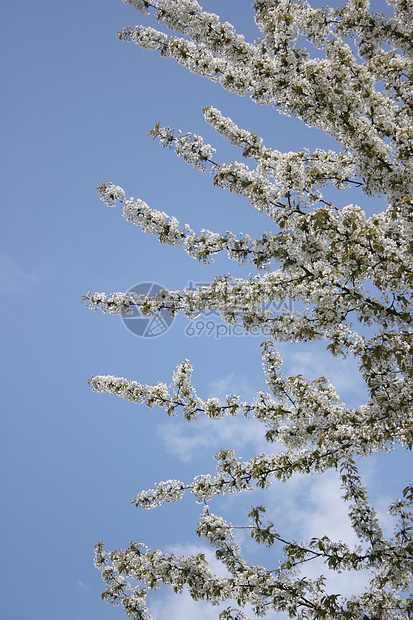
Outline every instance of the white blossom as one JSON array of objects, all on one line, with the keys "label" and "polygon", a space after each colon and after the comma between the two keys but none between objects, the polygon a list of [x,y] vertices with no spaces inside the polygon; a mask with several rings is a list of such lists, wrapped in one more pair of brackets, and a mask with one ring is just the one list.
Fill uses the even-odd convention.
[{"label": "white blossom", "polygon": [[[336,139],[337,150],[281,152],[264,144],[264,140],[210,106],[204,109],[204,119],[222,137],[241,150],[242,161],[219,162],[215,149],[199,136],[156,125],[150,135],[196,169],[210,172],[214,185],[246,198],[251,207],[266,215],[269,230],[256,240],[247,234],[203,230],[198,233],[140,199],[126,198],[126,191],[111,182],[99,186],[100,197],[109,208],[121,204],[124,218],[167,245],[178,246],[198,261],[210,263],[220,251],[236,262],[249,263],[260,272],[245,279],[224,275],[197,290],[162,291],[153,297],[128,293],[89,293],[83,298],[91,309],[115,315],[131,314],[136,306],[144,316],[155,316],[165,309],[192,319],[205,310],[216,310],[223,321],[250,331],[263,332],[262,361],[268,389],[249,404],[234,394],[223,400],[199,397],[192,383],[192,364],[186,359],[179,364],[169,386],[162,382],[152,386],[109,374],[89,379],[92,390],[164,410],[169,417],[181,413],[189,423],[204,415],[213,420],[239,415],[261,422],[266,441],[278,449],[244,460],[229,448],[216,452],[216,473],[199,474],[193,481],[167,480],[137,494],[132,503],[145,510],[181,500],[186,493],[204,506],[196,532],[212,545],[231,577],[215,576],[203,554],[184,558],[133,543],[124,551],[106,552],[99,542],[95,562],[107,587],[103,598],[113,604],[122,604],[128,618],[151,620],[146,603],[147,590],[169,584],[176,593],[187,587],[192,598],[216,605],[229,601],[237,605],[222,612],[220,618],[247,618],[240,608],[250,605],[258,618],[271,610],[302,619],[359,620],[404,620],[413,614],[413,598],[408,593],[413,575],[413,487],[408,485],[389,511],[398,520],[393,537],[386,538],[358,473],[355,459],[398,446],[413,448],[413,347],[412,320],[413,242],[413,45],[412,40],[413,6],[405,0],[387,0],[394,10],[394,17],[372,12],[368,0],[351,0],[341,8],[313,8],[304,0],[255,0],[254,6],[261,39],[252,44],[193,0],[124,0],[146,16],[152,13],[157,21],[174,36],[143,25],[123,29],[118,37],[173,59],[191,72],[211,80],[227,90],[294,117]],[[214,497],[268,488],[275,480],[286,482],[296,474],[315,474],[332,469],[339,471],[345,501],[358,544],[353,547],[325,536],[304,541],[285,540],[272,522],[264,522],[265,507],[256,505],[240,523],[258,544],[282,545],[284,559],[281,565],[268,568],[248,564],[234,538],[235,526],[210,512],[208,504]],[[284,376],[275,342],[324,341],[331,355],[355,358],[368,392],[366,402],[355,408],[346,407],[327,378],[308,379],[300,374]],[[369,570],[372,576],[368,590],[349,599],[327,592],[322,576],[314,580],[299,575],[301,564],[321,559],[330,570]],[[322,193],[329,186],[344,193],[349,186],[359,190],[361,205],[365,195],[385,197],[387,208],[369,218],[360,204],[332,203]],[[301,310],[274,310],[270,304],[292,299]],[[305,40],[314,48],[312,53],[298,46]]]}]

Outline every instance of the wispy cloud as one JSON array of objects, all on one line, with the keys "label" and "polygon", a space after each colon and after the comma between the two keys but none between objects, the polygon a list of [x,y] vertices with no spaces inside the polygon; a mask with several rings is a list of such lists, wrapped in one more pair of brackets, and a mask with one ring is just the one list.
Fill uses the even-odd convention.
[{"label": "wispy cloud", "polygon": [[78,581],[77,584],[80,589],[84,591],[90,591],[90,586],[87,584],[81,581]]},{"label": "wispy cloud", "polygon": [[232,419],[226,418],[215,421],[203,418],[190,425],[182,420],[169,420],[157,426],[157,435],[162,442],[167,453],[185,463],[191,462],[210,455],[221,449],[233,449],[238,452],[248,447],[248,451],[260,452],[266,448],[265,433],[265,427],[261,424],[254,420],[248,420],[241,418]]},{"label": "wispy cloud", "polygon": [[82,581],[78,581],[77,584],[79,590],[83,596],[87,595],[92,594],[92,590],[89,584],[86,583]]},{"label": "wispy cloud", "polygon": [[[169,592],[158,598],[150,605],[150,611],[154,620],[164,620],[166,617],[169,620],[217,620],[220,612],[229,607],[234,608],[238,608],[235,601],[228,601],[218,606],[213,606],[203,601],[196,601],[192,600],[188,592],[184,591],[182,594],[178,595]],[[264,617],[268,620],[282,620],[287,618],[286,614],[270,612]],[[241,609],[251,618],[256,618],[249,606]]]},{"label": "wispy cloud", "polygon": [[0,294],[13,294],[19,292],[37,284],[41,280],[41,276],[39,273],[32,271],[28,272],[20,269],[16,266],[15,262],[9,254],[3,250],[0,254]]},{"label": "wispy cloud", "polygon": [[[266,426],[254,420],[241,417],[234,418],[226,417],[220,420],[211,420],[205,417],[201,417],[196,421],[190,424],[183,420],[176,419],[168,420],[157,426],[157,435],[162,442],[168,454],[186,463],[190,462],[217,451],[222,448],[231,448],[238,452],[244,448],[253,453],[268,451],[268,445],[265,439]],[[220,402],[224,404],[227,394],[238,394],[248,402],[253,402],[256,394],[244,378],[233,374],[211,383],[208,390],[208,396],[219,398]]]},{"label": "wispy cloud", "polygon": [[[221,448],[230,448],[240,452],[255,453],[272,451],[276,448],[265,441],[266,426],[254,420],[246,420],[241,417],[235,418],[224,418],[218,421],[212,421],[201,416],[197,421],[191,424],[179,419],[169,420],[157,426],[157,433],[168,454],[186,463],[215,452]],[[284,373],[293,375],[300,373],[310,380],[324,376],[334,385],[342,399],[350,406],[356,406],[366,398],[365,386],[354,360],[334,358],[319,347],[310,351],[303,350],[292,347],[285,356]],[[218,398],[222,404],[229,394],[236,394],[251,404],[257,397],[256,389],[247,378],[231,373],[231,374],[209,384],[208,396]]]},{"label": "wispy cloud", "polygon": [[174,554],[177,556],[195,556],[200,554],[204,554],[206,559],[209,563],[210,569],[218,576],[228,576],[229,574],[223,563],[216,559],[213,548],[202,544],[196,544],[192,543],[182,543],[168,546],[165,552]]},{"label": "wispy cloud", "polygon": [[[334,541],[343,541],[351,546],[360,544],[352,528],[345,504],[342,499],[339,477],[333,472],[315,476],[297,476],[287,484],[275,484],[265,494],[268,519],[274,521],[277,530],[283,538],[306,543],[312,538],[327,535]],[[217,619],[220,611],[232,604],[230,600],[220,607],[212,607],[204,602],[193,602],[188,593],[177,596],[169,592],[161,592],[150,607],[155,620],[160,620],[167,614],[169,620],[185,618],[208,620]],[[360,594],[368,585],[369,575],[367,571],[337,573],[331,570],[321,561],[316,560],[303,565],[302,575],[314,579],[322,575],[326,578],[326,588],[328,593],[334,593],[346,597]],[[282,543],[268,550],[252,541],[247,530],[235,530],[237,541],[241,544],[246,560],[252,564],[264,565],[270,570],[277,568],[282,548]],[[248,507],[262,502],[261,492],[257,492],[257,497],[246,495],[223,498],[220,504],[226,514],[235,525],[245,525]],[[213,550],[202,544],[183,543],[168,548],[168,551],[187,556],[203,553],[210,562],[211,569],[219,575],[225,575],[225,569],[221,563],[215,559]],[[265,617],[269,620],[278,620],[285,619],[286,615],[271,612]],[[256,616],[250,612],[250,617]],[[247,607],[244,611],[249,614]]]},{"label": "wispy cloud", "polygon": [[[341,541],[347,544],[352,548],[360,543],[353,529],[347,512],[348,506],[342,498],[342,492],[338,475],[334,472],[330,471],[323,474],[312,476],[296,476],[286,484],[274,484],[266,494],[267,517],[274,522],[277,530],[283,538],[307,544],[313,538],[320,538],[327,535],[332,541]],[[322,561],[314,560],[302,566],[302,574],[314,579],[323,574],[326,578],[327,588],[329,592],[348,596],[360,593],[368,584],[368,575],[366,571],[338,573],[329,569]]]},{"label": "wispy cloud", "polygon": [[340,397],[349,407],[354,407],[365,401],[367,394],[366,386],[358,370],[356,361],[351,355],[344,359],[339,357],[335,357],[328,353],[321,347],[320,343],[310,346],[306,342],[305,345],[295,345],[289,349],[284,358],[284,372],[292,375],[300,373],[308,379],[313,380],[322,376],[326,377],[335,388]]},{"label": "wispy cloud", "polygon": [[150,606],[150,612],[154,620],[163,620],[167,617],[170,620],[181,620],[185,619],[198,620],[217,620],[219,613],[219,609],[208,604],[202,601],[194,601],[185,590],[182,594],[175,594],[171,592],[167,592],[162,596],[158,596]]},{"label": "wispy cloud", "polygon": [[[347,513],[348,506],[343,500],[339,477],[336,472],[330,471],[324,474],[312,476],[296,475],[286,484],[276,483],[267,491],[219,498],[219,507],[212,511],[222,514],[236,525],[247,525],[246,516],[252,505],[264,504],[267,508],[267,517],[274,522],[277,529],[283,538],[308,543],[311,538],[327,535],[332,541],[343,541],[352,547],[359,544]],[[265,441],[265,426],[253,420],[226,418],[217,422],[202,418],[190,425],[175,419],[167,422],[167,433],[163,424],[159,428],[160,437],[165,437],[165,449],[172,455],[184,462],[194,461],[221,448],[232,448],[245,458],[249,458],[249,453],[267,452],[276,448]],[[332,358],[320,349],[309,352],[295,349],[285,356],[284,372],[290,374],[302,374],[311,380],[323,376],[327,377],[336,388],[341,397],[352,407],[365,398],[365,388],[354,361]],[[313,561],[304,565],[302,574],[314,579],[324,574],[328,592],[340,594],[347,597],[361,593],[367,587],[369,575],[366,571],[338,573],[330,570],[322,561]],[[207,620],[218,617],[220,612],[201,603],[194,603],[187,594],[175,598],[166,593],[163,603],[159,602],[158,615],[154,615],[155,620],[162,617],[161,609],[168,609],[169,620],[177,618],[201,618]],[[249,530],[236,530],[236,536],[249,562],[265,565],[270,570],[278,567],[282,546],[267,551],[250,539]],[[249,383],[239,376],[232,374],[209,385],[209,395],[219,397],[222,403],[228,393],[240,394],[251,403],[256,395]],[[268,619],[285,618],[282,614],[273,613]]]},{"label": "wispy cloud", "polygon": [[[249,494],[226,496],[220,500],[219,509],[214,511],[222,514],[235,525],[247,525],[247,514],[252,506],[263,505],[267,508],[265,518],[274,523],[275,528],[283,539],[306,544],[313,538],[320,538],[326,535],[333,541],[342,541],[352,548],[360,543],[353,530],[347,512],[348,506],[341,497],[342,492],[338,475],[330,470],[324,474],[312,476],[297,475],[285,484],[276,482],[267,491],[255,491]],[[323,562],[315,560],[302,565],[302,575],[314,579],[324,574],[328,592],[340,594],[347,597],[362,592],[367,585],[369,576],[367,571],[338,573],[329,569]],[[240,546],[247,561],[252,564],[260,564],[271,570],[277,568],[282,558],[283,543],[277,541],[273,548],[268,549],[252,540],[248,530],[242,529],[234,531],[237,542]]]},{"label": "wispy cloud", "polygon": [[246,377],[242,375],[234,373],[227,375],[227,376],[209,383],[209,392],[208,396],[219,398],[222,403],[228,394],[235,394],[240,395],[241,399],[251,403],[256,396],[256,386],[251,384],[250,380]]},{"label": "wispy cloud", "polygon": [[[199,620],[217,620],[220,610],[224,609],[227,605],[218,607],[214,607],[203,601],[194,601],[187,590],[178,595],[166,590],[163,594],[157,592],[150,604],[150,611],[154,620],[162,620],[166,617],[170,620],[180,620],[184,619]],[[227,572],[223,564],[216,559],[214,551],[211,548],[201,544],[185,543],[169,546],[166,550],[167,553],[173,553],[178,556],[182,555],[186,557],[203,553],[208,561],[210,565],[211,570],[219,576],[225,576]]]}]

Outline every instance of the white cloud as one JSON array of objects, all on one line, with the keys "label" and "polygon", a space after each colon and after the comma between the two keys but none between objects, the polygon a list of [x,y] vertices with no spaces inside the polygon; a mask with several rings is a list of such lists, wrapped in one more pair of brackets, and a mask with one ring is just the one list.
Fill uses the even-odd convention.
[{"label": "white cloud", "polygon": [[[342,541],[353,547],[359,544],[347,513],[348,504],[343,501],[339,477],[335,471],[329,471],[322,475],[294,476],[286,485],[275,482],[269,491],[229,496],[219,499],[219,507],[214,508],[214,512],[222,514],[236,525],[246,525],[246,516],[251,506],[263,503],[267,508],[267,518],[273,521],[281,536],[286,539],[307,542],[312,538],[327,535],[332,541]],[[184,462],[194,461],[221,448],[231,448],[244,458],[249,458],[249,450],[254,453],[267,452],[277,447],[264,441],[265,425],[241,418],[226,418],[217,422],[202,418],[190,425],[175,419],[159,427],[161,436],[165,438],[165,447],[169,453]],[[301,351],[295,349],[285,356],[286,362],[284,372],[291,374],[301,373],[311,380],[323,375],[334,385],[342,398],[352,407],[365,399],[364,384],[359,374],[354,360],[333,358],[323,350]],[[320,561],[313,561],[303,565],[303,574],[311,578],[325,575],[327,592],[340,594],[347,597],[361,593],[367,587],[369,575],[366,571],[338,573],[330,570]],[[162,609],[168,609],[168,620],[179,618],[201,618],[207,620],[218,617],[219,611],[204,604],[192,601],[188,594],[177,597],[165,598]],[[248,530],[236,530],[236,537],[250,564],[263,564],[269,569],[277,568],[282,545],[267,551],[250,539]],[[218,397],[222,403],[228,393],[242,393],[242,397],[252,403],[255,393],[241,377],[232,374],[210,384],[210,395]],[[385,506],[380,502],[379,516],[384,518],[386,529],[390,529]],[[272,614],[267,619],[284,618],[283,614]],[[159,613],[155,620],[163,616]]]},{"label": "white cloud", "polygon": [[227,394],[235,392],[239,389],[241,381],[237,381],[234,372],[228,376],[210,383],[210,396],[219,398],[219,399],[223,400]]},{"label": "white cloud", "polygon": [[[264,505],[267,511],[263,518],[273,522],[277,531],[283,539],[306,544],[313,538],[320,538],[326,534],[332,541],[342,541],[352,548],[360,544],[352,528],[347,512],[348,506],[341,497],[340,482],[337,473],[330,471],[322,475],[308,476],[295,476],[286,484],[275,482],[267,491],[255,491],[251,494],[227,496],[220,501],[220,510],[214,512],[225,513],[225,518],[237,525],[246,525],[246,515],[252,506]],[[368,575],[367,571],[338,573],[330,570],[322,561],[312,561],[302,565],[302,574],[314,579],[322,575],[326,576],[327,592],[349,596],[362,592],[368,583]],[[255,543],[251,538],[248,530],[235,530],[236,539],[248,563],[265,565],[268,570],[276,569],[282,559],[283,543],[279,542],[269,549]]]},{"label": "white cloud", "polygon": [[244,376],[234,374],[236,373],[232,373],[226,377],[210,382],[209,387],[209,392],[208,396],[218,398],[221,402],[225,401],[227,395],[232,394],[240,395],[241,399],[246,401],[251,402],[256,398],[256,387],[250,384],[250,381]]},{"label": "white cloud", "polygon": [[213,607],[203,601],[195,601],[190,597],[189,592],[185,591],[179,595],[172,592],[168,592],[161,597],[157,597],[150,605],[149,609],[154,620],[165,620],[166,617],[169,620],[217,620],[219,613],[222,608]]},{"label": "white cloud", "polygon": [[[234,418],[224,418],[218,421],[213,421],[201,416],[197,421],[191,424],[175,418],[158,425],[157,433],[168,454],[186,463],[193,461],[203,455],[207,456],[221,448],[231,448],[238,452],[243,451],[256,453],[273,451],[276,447],[265,442],[266,426],[253,420],[246,420],[242,417]],[[311,351],[298,349],[295,345],[282,352],[285,358],[284,372],[292,375],[300,373],[310,380],[324,376],[335,386],[341,398],[351,406],[356,406],[366,398],[365,387],[354,360],[350,358],[344,359],[331,357],[317,342],[317,347],[311,347]],[[239,394],[242,400],[252,403],[257,398],[256,390],[245,377],[233,373],[209,384],[208,396],[218,398],[223,404],[228,394]],[[244,458],[248,458],[245,454],[241,454]]]},{"label": "white cloud", "polygon": [[[184,591],[183,593],[178,595],[171,592],[167,593],[150,603],[149,608],[154,620],[184,620],[217,620],[221,611],[229,607],[233,608],[237,608],[236,601],[228,601],[218,606],[213,606],[203,601],[196,601],[192,600],[188,592]],[[276,620],[287,619],[289,615],[274,612],[270,612],[264,617],[268,620]],[[240,609],[251,618],[256,618],[249,606]]]},{"label": "white cloud", "polygon": [[352,544],[357,544],[357,538],[352,528],[342,496],[338,475],[334,471],[329,471],[324,474],[310,477],[300,477],[301,492],[307,493],[307,508],[297,513],[294,520],[299,530],[303,532],[303,536],[321,536],[326,535],[335,540],[342,540]]},{"label": "white cloud", "polygon": [[183,462],[188,463],[204,456],[208,456],[223,448],[234,449],[238,452],[250,445],[249,449],[258,452],[266,450],[267,444],[264,437],[266,427],[254,420],[246,420],[242,418],[225,418],[221,420],[210,420],[206,418],[202,418],[190,424],[181,420],[169,420],[157,426],[157,435],[162,442],[167,453]]},{"label": "white cloud", "polygon": [[[266,494],[267,518],[273,521],[278,531],[283,538],[300,542],[308,543],[313,537],[320,538],[325,535],[333,541],[341,541],[347,544],[352,548],[360,543],[353,530],[347,512],[348,504],[343,501],[338,474],[332,470],[320,475],[306,476],[297,476],[285,484],[274,484]],[[327,591],[347,596],[360,593],[368,583],[368,575],[366,571],[338,573],[329,569],[322,561],[312,561],[302,566],[302,574],[314,579],[323,574],[326,578]]]},{"label": "white cloud", "polygon": [[[167,616],[169,620],[217,620],[219,615],[220,611],[229,607],[237,607],[235,601],[228,601],[218,606],[214,606],[204,601],[195,601],[191,599],[190,594],[186,591],[179,595],[177,595],[169,591],[160,596],[154,596],[153,600],[150,604],[150,610],[154,620],[162,620]],[[210,565],[211,570],[219,576],[229,576],[228,572],[223,564],[215,558],[215,553],[213,549],[201,544],[183,543],[167,547],[167,551],[179,555],[189,556],[204,553]],[[285,614],[270,612],[266,617],[267,620],[274,620],[286,618]],[[256,617],[251,610],[250,606],[241,609],[252,618]]]},{"label": "white cloud", "polygon": [[[246,449],[254,454],[268,451],[268,445],[265,439],[266,426],[252,419],[245,419],[242,415],[236,418],[226,417],[220,420],[211,420],[202,416],[196,421],[190,424],[181,419],[168,420],[157,426],[157,435],[163,443],[167,453],[183,462],[187,463],[203,456],[208,456],[222,448],[230,448],[238,451]],[[252,403],[257,395],[244,379],[232,374],[217,381],[211,382],[208,396],[219,398],[220,402],[224,404],[227,394],[240,394],[242,399]]]},{"label": "white cloud", "polygon": [[[225,513],[225,517],[237,525],[245,525],[249,507],[264,502],[267,508],[266,517],[274,522],[277,530],[284,539],[307,543],[312,538],[327,535],[334,541],[343,541],[351,546],[359,544],[347,514],[347,506],[341,498],[340,480],[335,472],[329,471],[322,475],[310,476],[296,476],[287,484],[276,483],[267,491],[226,497],[219,500],[219,507],[214,507],[213,513]],[[193,601],[188,593],[177,596],[170,592],[160,592],[155,595],[150,607],[154,620],[160,620],[167,616],[169,620],[187,619],[200,620],[217,620],[220,611],[232,604],[231,600],[219,607],[212,607],[206,603]],[[313,561],[302,565],[302,575],[315,579],[322,575],[326,576],[326,589],[328,593],[333,593],[348,597],[359,594],[367,587],[369,574],[365,571],[337,573],[328,569],[322,561]],[[249,563],[263,565],[270,570],[277,568],[282,548],[282,542],[268,550],[252,541],[247,530],[235,530],[236,539],[243,550],[246,559]],[[195,555],[202,552],[210,562],[211,569],[219,575],[225,575],[225,567],[215,558],[213,549],[202,544],[183,543],[169,547],[166,551],[181,555]],[[267,620],[286,620],[286,615],[272,612],[266,616]],[[257,617],[245,608],[244,612],[252,618]]]},{"label": "white cloud", "polygon": [[320,346],[320,342],[312,345],[305,343],[305,349],[303,345],[295,345],[288,349],[288,353],[284,356],[284,372],[293,375],[300,373],[309,380],[313,380],[323,376],[335,387],[342,400],[352,407],[358,406],[361,402],[365,402],[367,393],[364,381],[358,370],[356,360],[350,355],[345,359],[333,356]]},{"label": "white cloud", "polygon": [[[166,616],[170,620],[217,620],[220,611],[229,605],[225,605],[218,607],[214,607],[204,601],[194,601],[186,590],[181,594],[176,594],[170,591],[153,595],[153,602],[150,603],[150,611],[154,620],[164,620]],[[211,548],[201,544],[187,543],[177,544],[166,548],[166,553],[173,553],[178,556],[186,556],[204,554],[210,565],[211,570],[219,576],[224,576],[228,574],[223,564],[215,558],[215,553]]]},{"label": "white cloud", "polygon": [[166,553],[172,553],[178,556],[195,556],[200,554],[204,554],[206,559],[209,563],[210,569],[218,576],[228,576],[229,574],[223,563],[216,559],[213,548],[202,544],[186,543],[180,543],[178,544],[167,546]]},{"label": "white cloud", "polygon": [[[315,537],[320,538],[325,535],[334,541],[343,541],[352,548],[360,543],[353,529],[347,512],[348,504],[344,502],[341,496],[340,482],[337,473],[330,471],[325,474],[308,478],[303,482],[308,488],[308,508],[297,511],[294,525],[305,541]],[[369,575],[366,571],[337,573],[328,569],[322,561],[315,561],[306,566],[305,573],[310,577],[316,577],[323,573],[327,579],[327,587],[330,592],[337,593],[347,596],[360,593],[367,585]]]}]

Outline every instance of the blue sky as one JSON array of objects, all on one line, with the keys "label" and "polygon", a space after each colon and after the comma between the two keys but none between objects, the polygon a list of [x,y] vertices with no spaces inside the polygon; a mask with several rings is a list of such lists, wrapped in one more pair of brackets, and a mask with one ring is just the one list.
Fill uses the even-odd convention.
[{"label": "blue sky", "polygon": [[[285,151],[332,146],[319,132],[227,93],[155,54],[117,40],[116,32],[126,25],[152,22],[118,0],[73,0],[69,3],[16,1],[1,4],[1,185],[2,191],[0,273],[2,339],[1,500],[1,617],[5,620],[109,620],[123,617],[121,610],[106,605],[99,600],[103,585],[93,563],[93,545],[103,538],[110,549],[138,540],[155,547],[191,552],[203,545],[193,534],[200,509],[188,498],[180,504],[145,513],[129,505],[136,492],[168,478],[190,479],[196,474],[212,470],[212,454],[221,447],[234,447],[245,458],[264,448],[261,430],[240,421],[213,426],[202,420],[192,425],[111,397],[92,394],[86,382],[94,374],[114,374],[154,385],[158,380],[169,382],[176,365],[187,356],[194,365],[194,383],[201,396],[222,396],[232,391],[252,399],[257,389],[264,389],[258,337],[217,336],[217,328],[207,329],[206,317],[201,337],[186,335],[187,322],[179,316],[166,333],[157,338],[138,338],[127,330],[120,319],[88,311],[79,301],[87,291],[125,291],[139,282],[156,282],[172,290],[211,280],[215,275],[230,271],[243,277],[249,270],[221,258],[211,267],[200,265],[176,248],[165,247],[122,219],[120,209],[107,209],[97,197],[96,186],[112,180],[130,194],[198,229],[204,228],[261,234],[271,223],[241,200],[213,187],[208,174],[201,175],[147,136],[156,123],[198,133],[217,148],[220,162],[240,156],[204,123],[201,109],[212,104],[241,126],[262,136],[266,144]],[[350,536],[333,476],[328,475],[310,482],[298,479],[289,486],[273,488],[268,501],[279,520],[288,512],[292,536],[322,535],[334,523],[333,536]],[[327,373],[346,402],[355,407],[365,396],[354,365],[326,357],[320,345],[284,347],[287,372],[300,372],[312,379]],[[410,453],[398,452],[365,463],[367,481],[389,528],[385,507],[409,481]],[[250,2],[209,0],[202,5],[231,22],[252,41],[257,36]],[[193,605],[185,596],[174,599],[161,590],[154,604],[154,618],[216,618],[218,614]],[[225,499],[212,505],[226,517],[247,511],[252,498]],[[244,539],[253,562],[263,561]],[[384,207],[369,200],[368,209]],[[350,590],[358,581],[345,582]],[[358,199],[353,194],[343,204]]]}]

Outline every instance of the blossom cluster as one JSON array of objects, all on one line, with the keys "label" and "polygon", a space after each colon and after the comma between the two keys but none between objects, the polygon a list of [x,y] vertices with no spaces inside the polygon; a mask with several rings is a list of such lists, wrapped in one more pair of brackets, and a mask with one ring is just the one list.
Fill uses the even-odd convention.
[{"label": "blossom cluster", "polygon": [[[148,49],[159,50],[164,57],[171,57],[194,73],[219,83],[226,89],[241,95],[249,94],[256,103],[276,106],[283,113],[301,118],[307,125],[321,129],[342,144],[344,154],[352,157],[368,192],[383,193],[391,199],[399,199],[412,192],[412,169],[413,153],[411,124],[412,48],[410,31],[402,9],[399,17],[389,19],[369,13],[367,0],[357,3],[357,10],[350,4],[335,10],[312,9],[307,2],[255,2],[257,24],[261,31],[262,40],[250,45],[228,24],[221,24],[216,15],[203,11],[197,3],[189,0],[153,0],[152,4],[157,10],[156,19],[169,28],[184,34],[187,38],[171,37],[149,27],[125,28],[118,36],[123,40],[130,41]],[[377,74],[377,56],[381,55],[383,42],[403,51],[402,61],[398,63],[396,49],[389,54],[392,70]],[[324,51],[325,58],[315,59],[295,45],[299,35],[306,37],[311,44]],[[353,35],[358,38],[361,53],[369,59],[360,65],[344,38]],[[383,92],[376,86],[382,81],[389,92]]]},{"label": "blossom cluster", "polygon": [[[115,315],[129,314],[137,307],[144,316],[155,316],[164,309],[193,319],[204,310],[214,310],[229,324],[264,332],[269,339],[262,346],[262,361],[269,393],[260,392],[251,404],[230,393],[222,403],[217,398],[200,398],[191,382],[192,366],[187,359],[177,366],[170,385],[160,382],[153,386],[110,375],[92,377],[88,383],[95,392],[115,395],[134,403],[163,408],[168,416],[182,415],[189,422],[203,414],[212,420],[239,415],[261,422],[268,445],[277,444],[276,452],[257,455],[245,462],[230,449],[216,452],[216,474],[199,474],[191,482],[169,479],[137,494],[132,503],[145,510],[180,500],[188,493],[204,507],[196,533],[210,542],[230,576],[215,576],[203,554],[183,558],[133,543],[124,551],[105,552],[102,542],[96,546],[96,563],[106,584],[105,601],[122,605],[129,618],[151,620],[146,604],[147,591],[166,583],[178,593],[186,587],[194,600],[206,600],[215,605],[234,600],[241,609],[250,604],[257,617],[273,610],[298,618],[403,620],[413,615],[413,595],[404,595],[411,585],[413,570],[413,487],[405,487],[402,497],[391,504],[390,512],[398,521],[393,538],[386,538],[357,471],[355,458],[395,447],[413,448],[413,334],[412,293],[413,271],[413,81],[412,6],[405,0],[387,0],[394,10],[393,18],[371,12],[368,0],[352,0],[340,8],[313,8],[304,0],[255,0],[256,22],[262,37],[253,44],[192,0],[123,0],[145,15],[151,15],[166,29],[183,36],[170,35],[147,26],[122,29],[118,38],[155,51],[238,95],[248,95],[258,104],[271,105],[336,139],[338,150],[305,150],[281,153],[213,107],[204,108],[204,119],[222,137],[241,150],[243,160],[219,164],[215,149],[199,136],[156,125],[150,135],[196,169],[210,172],[215,186],[245,197],[250,206],[267,216],[270,230],[256,240],[247,234],[203,230],[199,233],[139,199],[127,198],[124,189],[110,182],[99,186],[100,197],[109,208],[121,204],[125,219],[170,246],[179,246],[196,260],[207,263],[222,251],[239,264],[248,262],[261,273],[243,279],[225,275],[196,290],[161,291],[156,295],[88,293],[83,299],[91,309]],[[253,507],[248,516],[251,538],[267,547],[283,544],[284,561],[273,569],[248,564],[234,538],[235,526],[210,512],[208,502],[218,496],[268,488],[273,480],[286,481],[296,474],[320,473],[332,468],[339,472],[345,501],[358,544],[354,547],[326,536],[305,541],[285,540],[271,522],[263,522],[264,506]],[[299,374],[285,377],[274,341],[290,342],[325,341],[327,350],[334,356],[354,355],[368,391],[367,403],[348,409],[325,376],[312,381]],[[297,572],[303,564],[321,558],[330,570],[368,570],[372,573],[369,589],[350,599],[327,592],[323,579],[302,578]],[[384,196],[388,208],[369,217],[358,204],[334,204],[322,193],[324,189],[358,188],[362,195]],[[300,311],[269,309],[269,302],[295,300]],[[241,610],[227,608],[220,618],[247,618]],[[298,46],[305,39],[319,52],[319,57]]]},{"label": "blossom cluster", "polygon": [[[269,571],[260,565],[250,565],[245,561],[239,546],[235,543],[232,524],[210,512],[209,506],[205,504],[196,533],[206,538],[216,550],[216,556],[229,572],[229,577],[221,577],[212,572],[204,554],[186,557],[163,553],[159,550],[152,551],[142,544],[133,542],[123,551],[106,552],[102,542],[95,546],[95,565],[100,571],[107,587],[102,598],[113,604],[122,604],[127,616],[135,620],[152,620],[146,605],[147,589],[159,589],[161,584],[172,586],[175,592],[181,592],[185,586],[195,600],[206,600],[215,605],[234,598],[239,606],[251,605],[256,616],[265,616],[268,610],[283,611],[294,617],[305,619],[316,615],[343,620],[349,618],[376,617],[379,612],[383,618],[398,620],[408,617],[411,607],[411,598],[399,599],[392,590],[385,589],[373,579],[370,591],[347,600],[335,595],[327,595],[323,578],[318,579],[302,578],[295,581],[292,569],[312,559],[322,558],[329,567],[338,570],[351,567],[356,570],[380,564],[381,572],[391,582],[397,581],[397,576],[412,572],[411,557],[404,545],[381,539],[379,548],[374,540],[366,550],[360,546],[352,550],[342,542],[334,542],[325,536],[321,539],[312,539],[308,544],[284,541],[273,529],[273,523],[264,525],[261,515],[266,511],[262,506],[254,507],[249,514],[251,535],[257,542],[265,542],[269,547],[278,542],[283,543],[286,560],[279,568]],[[359,504],[358,494],[364,495],[364,489],[359,485],[354,463],[348,462],[343,479],[352,489]],[[137,580],[140,585],[135,587],[127,579]],[[406,582],[396,584],[405,590]],[[221,614],[221,619],[234,616]],[[237,617],[248,618],[241,612]]]}]

